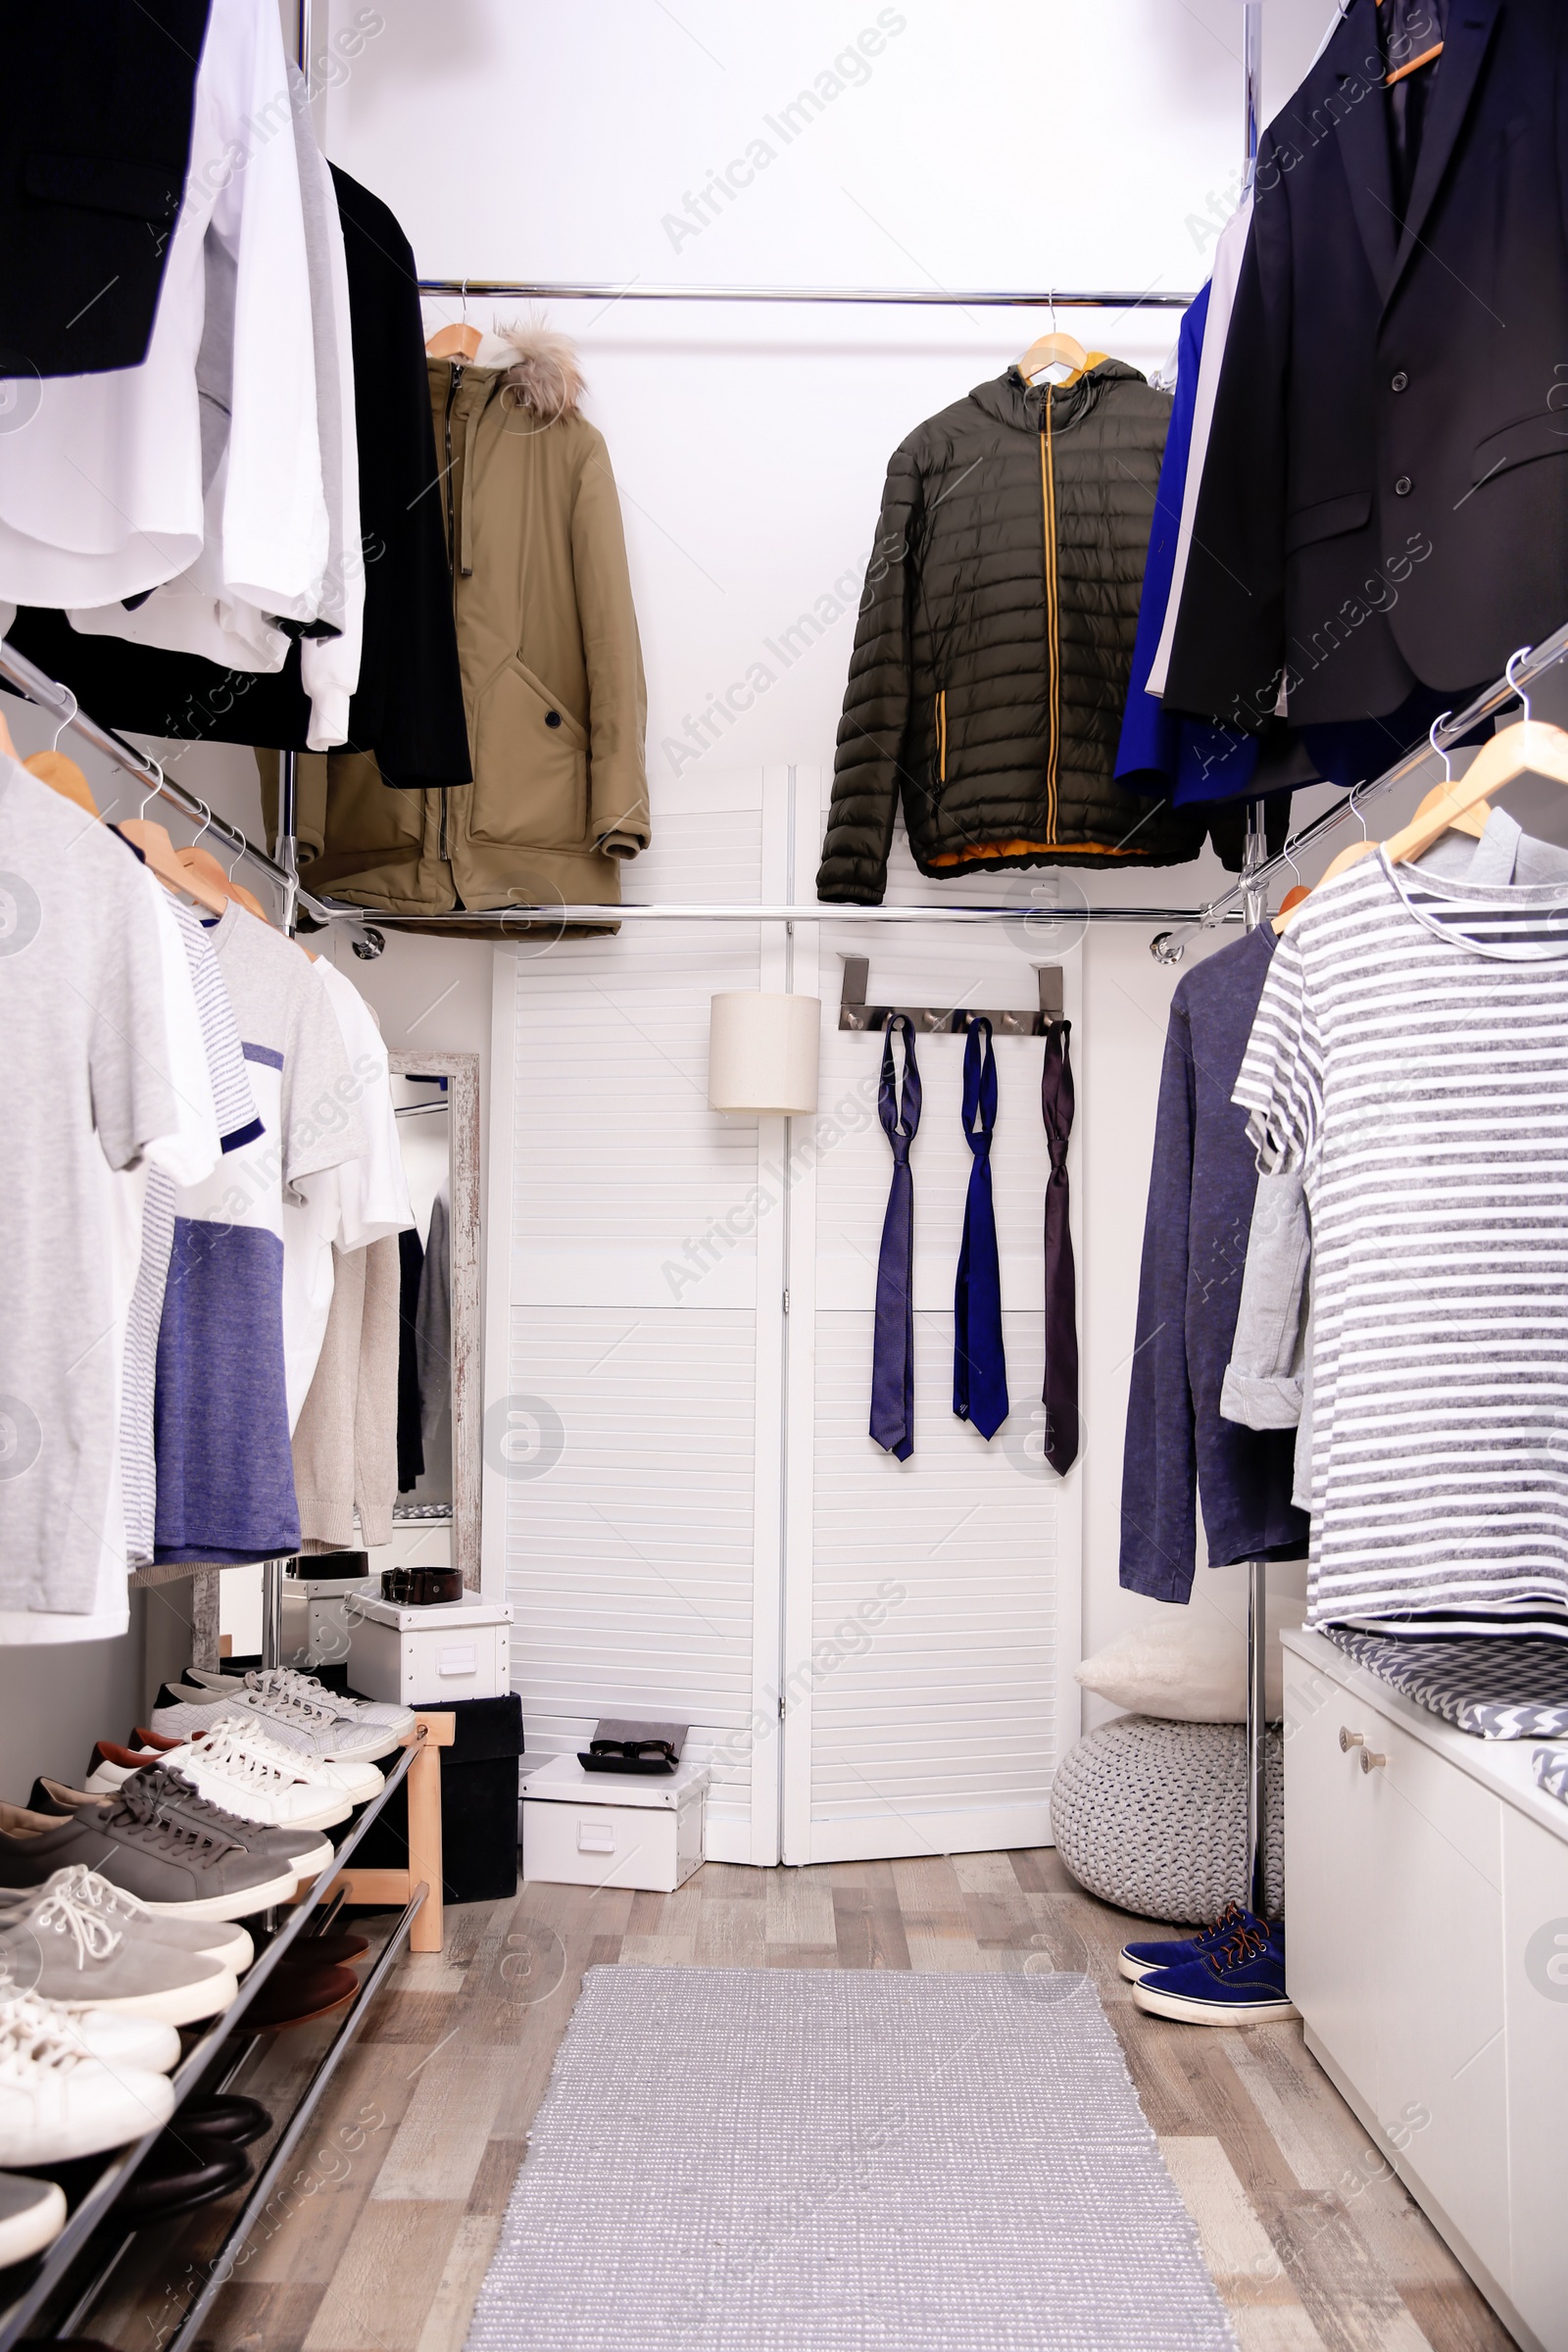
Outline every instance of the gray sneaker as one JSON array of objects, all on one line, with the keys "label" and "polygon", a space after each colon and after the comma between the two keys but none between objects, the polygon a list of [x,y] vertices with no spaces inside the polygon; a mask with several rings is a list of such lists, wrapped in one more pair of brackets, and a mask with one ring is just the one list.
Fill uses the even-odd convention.
[{"label": "gray sneaker", "polygon": [[220,2014],[237,1998],[237,1982],[230,1971],[202,1954],[179,1954],[169,1945],[114,1928],[102,1911],[80,1899],[68,1873],[34,1898],[14,1898],[0,1909],[0,1967],[11,1990],[29,1993],[70,2010],[99,2010],[179,2026]]},{"label": "gray sneaker", "polygon": [[58,2236],[65,2224],[68,2208],[64,2191],[56,2182],[0,2173],[0,2268],[7,2268],[43,2250]]},{"label": "gray sneaker", "polygon": [[[103,1913],[113,1929],[151,1936],[182,1955],[197,1955],[218,1960],[238,1978],[252,1966],[256,1950],[247,1930],[236,1924],[184,1919],[166,1912],[156,1913],[122,1887],[84,1867],[58,1871],[45,1883],[45,1893],[67,1885],[78,1900]],[[0,1903],[8,1898],[0,1891]]]},{"label": "gray sneaker", "polygon": [[290,1864],[299,1875],[314,1876],[332,1859],[334,1848],[318,1831],[260,1826],[245,1820],[213,1803],[172,1763],[145,1767],[110,1795],[96,1794],[41,1778],[34,1784],[36,1808],[41,1813],[51,1808],[71,1818],[100,1808],[106,1815],[127,1789],[140,1783],[152,1787],[163,1809],[231,1838],[252,1853]]},{"label": "gray sneaker", "polygon": [[220,1672],[191,1668],[186,1672],[186,1687],[203,1689],[216,1695],[222,1695],[232,1689],[247,1688],[260,1692],[274,1691],[318,1705],[352,1724],[391,1732],[399,1741],[416,1727],[415,1710],[390,1702],[376,1702],[327,1689],[318,1677],[294,1669],[280,1667],[248,1672],[244,1678],[222,1676]]},{"label": "gray sneaker", "polygon": [[155,1911],[173,1910],[187,1918],[233,1921],[288,1899],[298,1884],[298,1873],[274,1852],[250,1851],[243,1840],[165,1812],[158,1792],[135,1776],[112,1806],[84,1808],[62,1819],[0,1803],[0,1886],[38,1887],[60,1868],[83,1865],[128,1891]]}]

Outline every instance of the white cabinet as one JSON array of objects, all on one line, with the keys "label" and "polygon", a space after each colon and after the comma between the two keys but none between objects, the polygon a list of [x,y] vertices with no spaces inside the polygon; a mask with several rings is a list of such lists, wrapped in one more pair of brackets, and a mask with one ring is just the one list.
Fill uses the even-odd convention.
[{"label": "white cabinet", "polygon": [[1554,2182],[1568,2084],[1568,1811],[1534,1788],[1528,1743],[1488,1743],[1460,1734],[1359,1670],[1319,1636],[1286,1633],[1286,1861],[1289,1984],[1311,2048],[1516,2337],[1531,2352],[1568,2352],[1568,2243]]}]

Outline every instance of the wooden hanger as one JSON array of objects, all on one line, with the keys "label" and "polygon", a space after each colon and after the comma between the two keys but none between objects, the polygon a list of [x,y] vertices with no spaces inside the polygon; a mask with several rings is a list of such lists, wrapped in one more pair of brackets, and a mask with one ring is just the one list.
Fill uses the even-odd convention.
[{"label": "wooden hanger", "polygon": [[16,749],[3,710],[0,710],[0,754],[15,760],[17,756]]},{"label": "wooden hanger", "polygon": [[[1516,777],[1528,773],[1568,785],[1568,732],[1547,722],[1533,721],[1529,698],[1516,688],[1525,710],[1525,719],[1492,737],[1463,777],[1449,780],[1425,802],[1413,820],[1384,845],[1390,861],[1397,864],[1419,857],[1442,836]],[[1506,681],[1513,686],[1513,666],[1531,649],[1521,648],[1505,666]]]},{"label": "wooden hanger", "polygon": [[100,813],[84,773],[74,760],[54,749],[47,749],[29,756],[22,764],[31,773],[62,797],[66,798],[94,818],[98,818]]},{"label": "wooden hanger", "polygon": [[1054,331],[1036,339],[1016,364],[1017,371],[1026,383],[1031,383],[1050,367],[1059,365],[1071,370],[1057,388],[1062,388],[1074,382],[1103,356],[1090,354],[1077,339],[1067,333]]},{"label": "wooden hanger", "polygon": [[455,324],[440,328],[425,344],[427,356],[435,358],[457,358],[469,363],[475,358],[483,339],[481,331],[467,323]]},{"label": "wooden hanger", "polygon": [[[1423,825],[1444,808],[1450,812],[1431,838],[1435,841],[1445,829],[1459,830],[1479,840],[1492,812],[1484,800],[1465,808],[1456,808],[1453,797],[1458,788],[1446,753],[1435,744],[1437,731],[1453,713],[1446,710],[1433,722],[1428,739],[1444,760],[1446,779],[1422,800],[1411,825]],[[1380,846],[1368,838],[1345,848],[1329,864],[1319,882],[1318,888],[1371,855]],[[1272,923],[1277,936],[1285,932],[1298,909],[1310,894],[1299,886],[1288,894]]]},{"label": "wooden hanger", "polygon": [[176,849],[174,855],[179,864],[188,873],[198,874],[229,902],[240,906],[260,920],[268,920],[265,908],[254,895],[225,871],[218,859],[199,847],[199,843]]},{"label": "wooden hanger", "polygon": [[[230,901],[200,874],[183,866],[176,858],[173,845],[166,827],[138,816],[117,826],[122,837],[142,853],[147,868],[172,892],[185,894],[217,915],[226,913]],[[153,795],[149,793],[141,805],[144,810]]]}]

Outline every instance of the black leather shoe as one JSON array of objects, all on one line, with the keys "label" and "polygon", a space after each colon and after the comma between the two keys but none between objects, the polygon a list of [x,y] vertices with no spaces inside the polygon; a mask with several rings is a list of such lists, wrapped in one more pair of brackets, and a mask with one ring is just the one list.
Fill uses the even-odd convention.
[{"label": "black leather shoe", "polygon": [[237,2148],[263,2137],[271,2130],[273,2119],[259,2101],[243,2094],[227,2093],[192,2099],[179,2109],[170,2131],[188,2139],[200,2137],[219,2145]]},{"label": "black leather shoe", "polygon": [[229,2194],[248,2180],[251,2165],[240,2149],[194,2134],[186,2147],[168,2134],[152,2152],[116,2204],[116,2219],[131,2225],[169,2218]]}]

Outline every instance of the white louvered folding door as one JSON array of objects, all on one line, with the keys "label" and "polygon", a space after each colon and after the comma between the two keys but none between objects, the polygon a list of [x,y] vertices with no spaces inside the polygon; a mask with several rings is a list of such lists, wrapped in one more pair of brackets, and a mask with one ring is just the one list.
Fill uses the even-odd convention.
[{"label": "white louvered folding door", "polygon": [[[1076,1735],[1080,1473],[1058,1481],[1040,1454],[1045,1148],[1039,1101],[1041,1040],[998,1039],[1000,1105],[994,1161],[1011,1415],[990,1446],[952,1414],[953,1286],[970,1159],[960,1129],[961,1038],[918,1040],[925,1110],[914,1149],[917,1449],[896,1464],[867,1436],[875,1265],[891,1158],[875,1111],[880,1040],[836,1027],[843,955],[869,955],[873,1002],[1031,1006],[1052,945],[996,927],[698,924],[625,924],[618,938],[498,951],[492,1121],[485,1519],[486,1582],[514,1601],[514,1660],[530,1750],[576,1746],[600,1714],[686,1720],[714,1761],[708,1848],[714,1857],[764,1864],[1041,1843],[1055,1759]],[[808,901],[821,827],[815,769],[696,775],[664,793],[654,848],[631,870],[639,901]],[[726,1118],[707,1108],[708,1004],[717,990],[761,986],[823,997],[822,1082],[816,1119]],[[889,897],[964,899],[972,884],[937,891],[914,874],[902,848]],[[1079,1019],[1079,968],[1065,959],[1066,1010]]]}]

